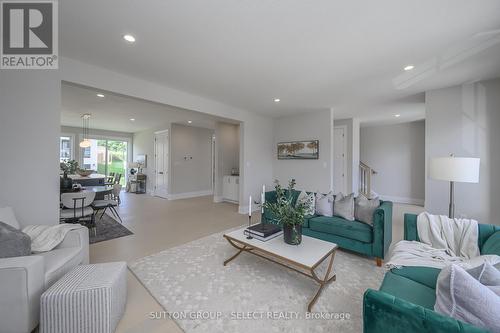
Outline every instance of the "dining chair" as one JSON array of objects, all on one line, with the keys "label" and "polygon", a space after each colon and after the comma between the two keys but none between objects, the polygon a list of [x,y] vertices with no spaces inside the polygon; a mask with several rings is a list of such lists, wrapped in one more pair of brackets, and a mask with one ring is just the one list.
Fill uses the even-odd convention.
[{"label": "dining chair", "polygon": [[108,176],[107,178],[106,176],[106,184],[113,183],[115,175],[115,173],[114,172],[110,172]]},{"label": "dining chair", "polygon": [[120,203],[120,193],[123,186],[119,184],[114,184],[112,193],[113,195],[113,199],[97,200],[93,201],[92,208],[95,210],[96,214],[101,210],[102,210],[99,220],[101,220],[107,209],[109,209],[113,215],[118,218],[121,223],[123,222],[116,209],[116,208]]},{"label": "dining chair", "polygon": [[60,221],[67,223],[80,223],[86,219],[90,219],[89,223],[86,223],[87,226],[94,229],[94,233],[96,233],[95,226],[95,220],[94,211],[91,205],[93,203],[95,196],[95,192],[87,191],[71,193],[65,193],[61,194],[61,201],[62,207],[60,210]]},{"label": "dining chair", "polygon": [[120,173],[116,173],[115,176],[114,182],[115,184],[119,184],[121,180],[122,174]]}]

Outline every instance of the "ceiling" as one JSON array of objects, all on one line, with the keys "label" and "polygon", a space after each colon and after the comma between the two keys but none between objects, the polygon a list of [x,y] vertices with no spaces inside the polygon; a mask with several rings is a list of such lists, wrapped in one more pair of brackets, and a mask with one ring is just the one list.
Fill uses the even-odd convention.
[{"label": "ceiling", "polygon": [[[109,130],[132,133],[150,129],[161,129],[170,123],[179,123],[185,125],[215,129],[216,122],[220,121],[224,122],[235,123],[234,121],[197,112],[168,106],[108,92],[96,89],[62,82],[62,100],[61,125],[65,126],[82,127],[82,121],[81,116],[86,113],[91,113],[90,127],[94,129]],[[104,98],[98,97],[97,94],[104,94]]]},{"label": "ceiling", "polygon": [[[500,34],[484,33],[500,28],[500,0],[471,1],[467,0],[381,0],[377,1],[355,0],[344,1],[324,0],[307,1],[301,0],[217,0],[205,1],[183,0],[153,0],[143,1],[121,0],[65,0],[61,5],[61,52],[63,56],[156,82],[248,110],[276,117],[334,107],[337,118],[357,116],[366,119],[377,118],[376,111],[386,119],[396,112],[413,119],[417,108],[422,118],[424,110],[422,91],[500,76]],[[134,44],[127,43],[121,38],[126,32],[137,37]],[[414,70],[405,73],[402,68],[409,64],[416,65]],[[280,98],[282,102],[274,103],[273,98]]]}]

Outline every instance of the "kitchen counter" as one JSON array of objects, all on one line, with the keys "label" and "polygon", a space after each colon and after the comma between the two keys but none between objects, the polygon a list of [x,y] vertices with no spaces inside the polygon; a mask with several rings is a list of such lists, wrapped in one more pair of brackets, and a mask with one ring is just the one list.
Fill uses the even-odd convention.
[{"label": "kitchen counter", "polygon": [[68,177],[72,179],[74,184],[75,183],[79,183],[83,186],[91,186],[104,185],[106,179],[106,175],[102,174],[97,174],[95,173],[88,176],[84,177],[77,174],[72,175],[68,175]]},{"label": "kitchen counter", "polygon": [[226,175],[224,176],[223,177],[223,199],[226,201],[232,202],[236,203],[239,202],[239,176],[236,176]]}]

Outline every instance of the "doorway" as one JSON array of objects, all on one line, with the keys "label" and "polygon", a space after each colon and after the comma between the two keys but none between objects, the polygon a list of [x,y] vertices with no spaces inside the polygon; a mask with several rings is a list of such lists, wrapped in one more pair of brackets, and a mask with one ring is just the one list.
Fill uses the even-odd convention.
[{"label": "doorway", "polygon": [[347,152],[347,139],[346,141],[347,126],[335,126],[334,129],[334,191],[338,193],[338,192],[347,193]]},{"label": "doorway", "polygon": [[169,160],[169,144],[168,129],[163,131],[155,132],[154,137],[155,170],[154,177],[155,186],[154,189],[154,195],[163,198],[168,199],[168,188],[169,170],[168,166]]}]

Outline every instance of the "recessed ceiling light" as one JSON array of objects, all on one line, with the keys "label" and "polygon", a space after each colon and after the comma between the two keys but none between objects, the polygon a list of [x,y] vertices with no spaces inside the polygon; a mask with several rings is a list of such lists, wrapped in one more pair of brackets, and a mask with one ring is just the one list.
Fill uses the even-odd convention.
[{"label": "recessed ceiling light", "polygon": [[192,122],[192,120],[188,120],[188,123],[191,124]]},{"label": "recessed ceiling light", "polygon": [[414,65],[408,65],[405,67],[404,68],[405,71],[409,71],[413,69],[414,69]]},{"label": "recessed ceiling light", "polygon": [[97,97],[103,98],[106,96],[104,94],[100,93],[99,94],[98,92]]},{"label": "recessed ceiling light", "polygon": [[135,118],[131,118],[128,120],[132,121],[135,121]]},{"label": "recessed ceiling light", "polygon": [[275,102],[277,103],[281,101],[280,100],[279,98],[275,98],[274,101]]},{"label": "recessed ceiling light", "polygon": [[393,115],[397,118],[398,118],[402,115],[398,114]]},{"label": "recessed ceiling light", "polygon": [[123,39],[130,43],[134,43],[136,41],[135,37],[129,34],[127,34],[123,36]]}]

